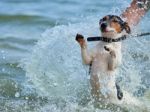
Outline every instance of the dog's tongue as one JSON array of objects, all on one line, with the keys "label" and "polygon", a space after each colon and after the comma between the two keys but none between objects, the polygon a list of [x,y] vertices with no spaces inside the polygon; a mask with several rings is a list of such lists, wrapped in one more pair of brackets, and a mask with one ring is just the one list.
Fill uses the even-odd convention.
[{"label": "dog's tongue", "polygon": [[103,31],[105,32],[109,32],[109,30],[107,28]]}]

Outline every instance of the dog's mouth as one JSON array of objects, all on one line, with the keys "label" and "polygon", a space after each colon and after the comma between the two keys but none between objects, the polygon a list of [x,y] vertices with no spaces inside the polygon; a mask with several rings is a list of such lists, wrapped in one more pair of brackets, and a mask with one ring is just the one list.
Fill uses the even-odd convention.
[{"label": "dog's mouth", "polygon": [[100,29],[102,33],[113,33],[114,32],[114,28],[112,28],[108,26],[105,27],[101,26]]},{"label": "dog's mouth", "polygon": [[106,29],[108,28],[101,30],[103,34],[104,33],[114,33],[114,30],[110,29]]},{"label": "dog's mouth", "polygon": [[115,32],[112,30],[107,30],[107,29],[101,32],[105,33],[110,32]]},{"label": "dog's mouth", "polygon": [[115,37],[117,33],[112,29],[107,30],[109,29],[101,31],[102,35],[103,36],[109,38],[114,38]]}]

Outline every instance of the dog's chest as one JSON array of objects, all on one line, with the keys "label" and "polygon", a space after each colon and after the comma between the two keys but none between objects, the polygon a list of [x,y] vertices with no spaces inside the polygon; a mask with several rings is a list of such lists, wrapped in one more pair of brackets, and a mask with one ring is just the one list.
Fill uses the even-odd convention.
[{"label": "dog's chest", "polygon": [[108,47],[115,51],[116,55],[116,58],[119,58],[118,50],[120,53],[120,46],[117,47],[117,46],[113,44],[109,44],[101,43],[97,45],[95,49],[94,55],[93,56],[92,67],[92,71],[95,73],[103,72],[107,72],[108,70],[108,63],[111,57],[110,52],[105,50],[104,47],[105,46],[110,46]]},{"label": "dog's chest", "polygon": [[93,64],[91,65],[95,68],[93,68],[95,72],[98,71],[96,72],[101,71],[106,71],[108,68],[108,59],[110,56],[110,54],[106,51],[103,49],[97,49],[97,51],[94,56],[93,60]]}]

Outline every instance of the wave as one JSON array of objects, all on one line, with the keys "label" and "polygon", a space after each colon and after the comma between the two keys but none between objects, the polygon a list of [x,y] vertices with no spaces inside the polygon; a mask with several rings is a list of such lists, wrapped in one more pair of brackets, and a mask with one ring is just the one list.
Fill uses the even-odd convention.
[{"label": "wave", "polygon": [[40,24],[45,25],[54,26],[56,22],[54,19],[49,18],[42,16],[34,15],[20,14],[11,14],[13,15],[9,14],[0,14],[0,22],[2,23],[7,22],[11,23],[9,22],[24,23],[29,24],[30,22],[31,25],[35,24],[39,25],[37,24],[42,25]]},{"label": "wave", "polygon": [[23,52],[27,52],[29,47],[33,46],[34,44],[37,40],[33,39],[24,39],[16,37],[1,37],[0,40],[0,48],[2,49],[11,50]]},{"label": "wave", "polygon": [[82,32],[82,34],[85,29],[85,33],[86,32],[90,31],[91,27],[93,29],[97,26],[90,23],[87,25],[87,23],[84,24],[80,23],[82,24],[78,24],[66,26],[58,26],[46,31],[43,35],[43,36],[37,44],[32,53],[32,54],[28,60],[25,67],[27,77],[34,82],[38,89],[43,90],[40,92],[44,93],[41,95],[44,95],[52,97],[56,96],[60,97],[60,96],[64,97],[69,96],[71,97],[76,94],[76,91],[81,90],[76,88],[81,88],[84,86],[82,85],[87,85],[86,72],[83,65],[81,64],[81,60],[79,56],[80,54],[76,43],[74,39],[75,36],[77,32]]}]

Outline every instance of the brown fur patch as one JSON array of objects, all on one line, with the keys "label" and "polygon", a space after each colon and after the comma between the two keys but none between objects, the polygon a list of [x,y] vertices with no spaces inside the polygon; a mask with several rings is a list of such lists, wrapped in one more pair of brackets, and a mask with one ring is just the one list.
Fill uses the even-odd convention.
[{"label": "brown fur patch", "polygon": [[121,31],[121,25],[117,22],[113,22],[113,21],[110,23],[111,27],[115,29],[117,33],[120,33]]}]

